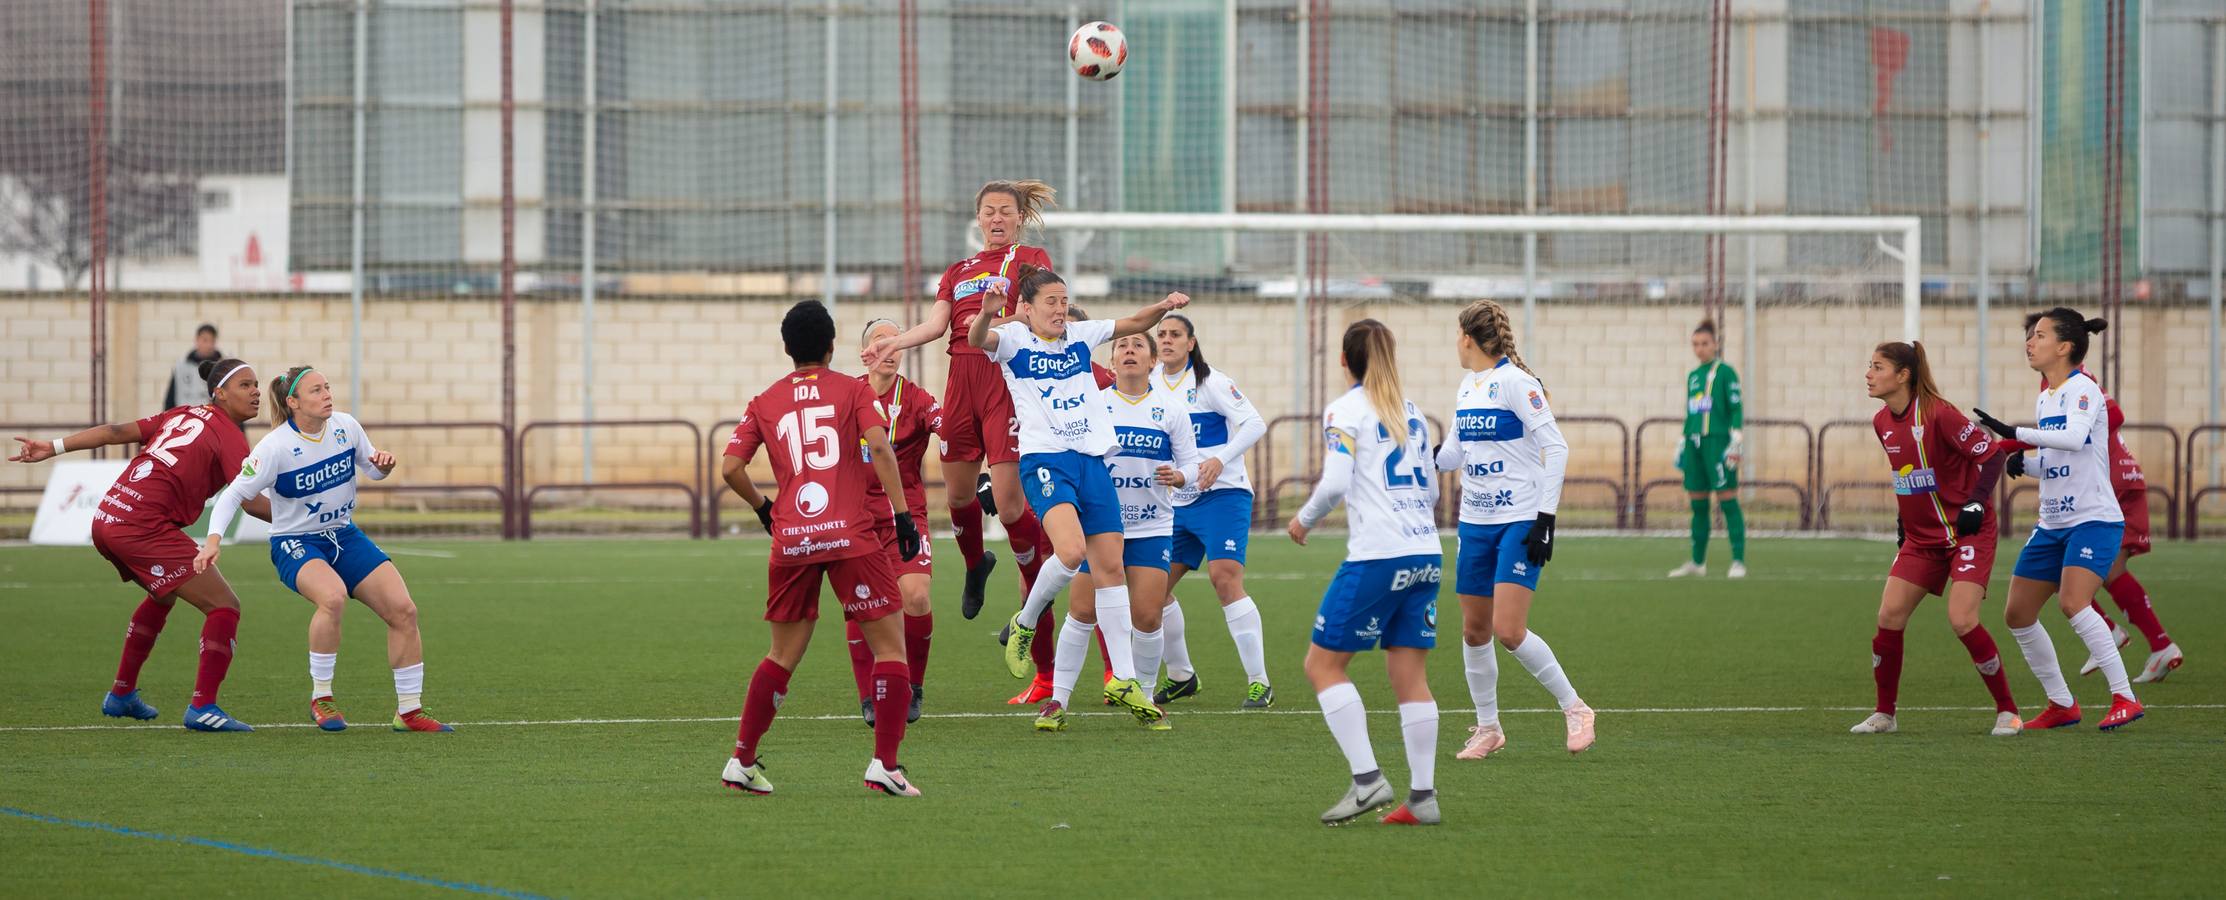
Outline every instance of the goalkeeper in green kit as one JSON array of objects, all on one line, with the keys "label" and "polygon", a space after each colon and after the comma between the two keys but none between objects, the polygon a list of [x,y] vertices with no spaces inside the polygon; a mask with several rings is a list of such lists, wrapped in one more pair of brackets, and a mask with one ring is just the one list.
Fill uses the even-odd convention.
[{"label": "goalkeeper in green kit", "polygon": [[1742,458],[1743,412],[1741,389],[1736,372],[1721,359],[1721,346],[1713,321],[1702,321],[1691,335],[1691,348],[1701,364],[1686,377],[1686,418],[1677,461],[1690,499],[1691,560],[1668,573],[1671,578],[1706,575],[1706,553],[1711,525],[1709,502],[1711,493],[1722,507],[1732,559],[1726,576],[1736,579],[1746,576],[1744,561],[1745,537],[1744,518],[1737,498],[1738,468]]}]

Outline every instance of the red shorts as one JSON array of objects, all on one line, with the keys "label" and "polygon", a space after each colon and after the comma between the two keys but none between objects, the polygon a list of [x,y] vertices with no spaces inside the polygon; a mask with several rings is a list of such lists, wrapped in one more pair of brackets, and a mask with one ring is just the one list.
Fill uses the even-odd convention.
[{"label": "red shorts", "polygon": [[2151,551],[2150,520],[2148,508],[2148,495],[2145,488],[2131,488],[2123,491],[2116,496],[2122,511],[2125,522],[2120,559],[2146,554]]},{"label": "red shorts", "polygon": [[983,355],[952,355],[944,397],[941,402],[943,421],[941,459],[945,462],[986,460],[987,464],[1017,463],[1019,458],[1018,427],[1011,396],[997,365]]},{"label": "red shorts", "polygon": [[845,620],[862,622],[871,621],[901,612],[902,608],[894,574],[884,554],[869,554],[821,563],[769,566],[766,620],[774,622],[816,621],[818,617],[822,574],[831,582],[841,603]]},{"label": "red shorts", "polygon": [[1991,527],[1967,539],[1958,539],[1956,547],[1921,547],[1907,543],[1898,551],[1890,570],[1889,575],[1919,586],[1931,595],[1941,595],[1951,582],[1964,582],[1977,584],[1983,588],[1989,583],[1996,553],[1996,535]]},{"label": "red shorts", "polygon": [[180,584],[193,577],[192,562],[199,549],[198,545],[181,530],[169,527],[150,529],[96,518],[92,531],[92,541],[97,551],[114,565],[122,580],[136,583],[157,599],[169,596]]},{"label": "red shorts", "polygon": [[[933,576],[932,543],[930,536],[923,531],[919,553],[910,561],[903,560],[893,523],[882,529],[883,543],[889,563],[896,577],[916,574]],[[922,511],[914,510],[912,514],[916,527],[927,521]]]}]

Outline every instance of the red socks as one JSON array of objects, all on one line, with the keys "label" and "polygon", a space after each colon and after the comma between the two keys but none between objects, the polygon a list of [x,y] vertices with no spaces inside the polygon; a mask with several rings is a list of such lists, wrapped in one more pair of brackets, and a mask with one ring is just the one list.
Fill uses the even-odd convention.
[{"label": "red socks", "polygon": [[1030,649],[1031,659],[1036,669],[1035,680],[1048,684],[1052,681],[1055,662],[1056,644],[1056,632],[1054,626],[1054,619],[1051,608],[1047,606],[1036,625],[1036,637]]},{"label": "red socks", "polygon": [[1876,712],[1891,715],[1895,712],[1902,662],[1904,635],[1902,631],[1879,628],[1872,642],[1874,679],[1876,686],[1877,699]]},{"label": "red socks", "polygon": [[924,676],[927,666],[934,619],[931,614],[916,616],[904,615],[904,626],[906,657],[909,670],[909,685],[924,685]]},{"label": "red socks", "polygon": [[118,696],[128,695],[135,689],[143,665],[151,653],[172,607],[158,603],[150,596],[144,599],[131,617],[112,693]]},{"label": "red socks", "polygon": [[1113,671],[1110,662],[1110,653],[1108,649],[1103,629],[1095,629],[1096,642],[1099,648],[1107,678],[1110,679]]},{"label": "red socks", "polygon": [[963,563],[970,569],[980,561],[984,553],[983,524],[983,511],[978,501],[973,501],[964,506],[953,507],[948,511],[955,538]]},{"label": "red socks", "polygon": [[1037,518],[1030,509],[1022,509],[1019,518],[1005,524],[1010,547],[1027,583],[1032,585],[1048,551],[1048,543]]},{"label": "red socks", "polygon": [[201,634],[198,669],[191,705],[197,707],[211,705],[217,702],[219,688],[226,676],[233,658],[240,612],[237,608],[220,608],[208,613]]},{"label": "red socks", "polygon": [[760,739],[769,728],[788,689],[791,673],[769,658],[762,661],[751,680],[740,720],[734,757],[746,765],[754,765],[757,761],[757,747]]},{"label": "red socks", "polygon": [[2011,694],[1995,642],[1984,626],[1978,626],[1959,636],[1994,700],[1999,712],[2018,713],[2018,707]]},{"label": "red socks", "polygon": [[2127,571],[2105,585],[2105,590],[2124,612],[2127,619],[2142,632],[2152,652],[2160,651],[2171,644],[2171,640],[2155,614],[2145,590],[2135,578],[2131,572]]},{"label": "red socks", "polygon": [[905,733],[912,694],[909,668],[905,662],[875,662],[872,673],[873,697],[875,712],[874,739],[874,756],[886,767],[893,769],[898,765],[897,752]]},{"label": "red socks", "polygon": [[871,669],[874,661],[873,654],[864,641],[861,630],[855,621],[846,622],[846,640],[858,697],[862,701],[871,700]]}]

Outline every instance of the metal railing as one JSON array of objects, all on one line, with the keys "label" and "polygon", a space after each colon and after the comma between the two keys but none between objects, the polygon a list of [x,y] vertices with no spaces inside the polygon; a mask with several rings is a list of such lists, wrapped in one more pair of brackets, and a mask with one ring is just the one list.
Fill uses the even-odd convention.
[{"label": "metal railing", "polygon": [[[520,429],[515,438],[513,456],[519,469],[514,480],[522,489],[518,502],[518,537],[531,539],[534,500],[545,492],[575,493],[598,490],[673,490],[684,494],[688,500],[690,538],[704,537],[702,482],[699,474],[705,470],[705,450],[701,428],[691,421],[680,419],[629,419],[625,420],[557,420],[532,422]],[[565,428],[640,428],[645,427],[685,429],[690,435],[690,444],[695,460],[690,481],[586,482],[553,482],[526,487],[528,438],[536,431]]]}]

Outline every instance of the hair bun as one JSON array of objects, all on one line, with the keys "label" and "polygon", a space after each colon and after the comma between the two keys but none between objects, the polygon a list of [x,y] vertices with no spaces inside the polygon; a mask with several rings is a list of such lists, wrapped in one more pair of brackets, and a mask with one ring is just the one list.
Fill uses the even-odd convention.
[{"label": "hair bun", "polygon": [[204,360],[198,364],[197,368],[198,376],[205,381],[210,378],[219,364],[221,360]]},{"label": "hair bun", "polygon": [[2086,329],[2090,334],[2104,332],[2108,327],[2108,323],[2105,319],[2099,318],[2093,318],[2085,321],[2084,325]]}]

